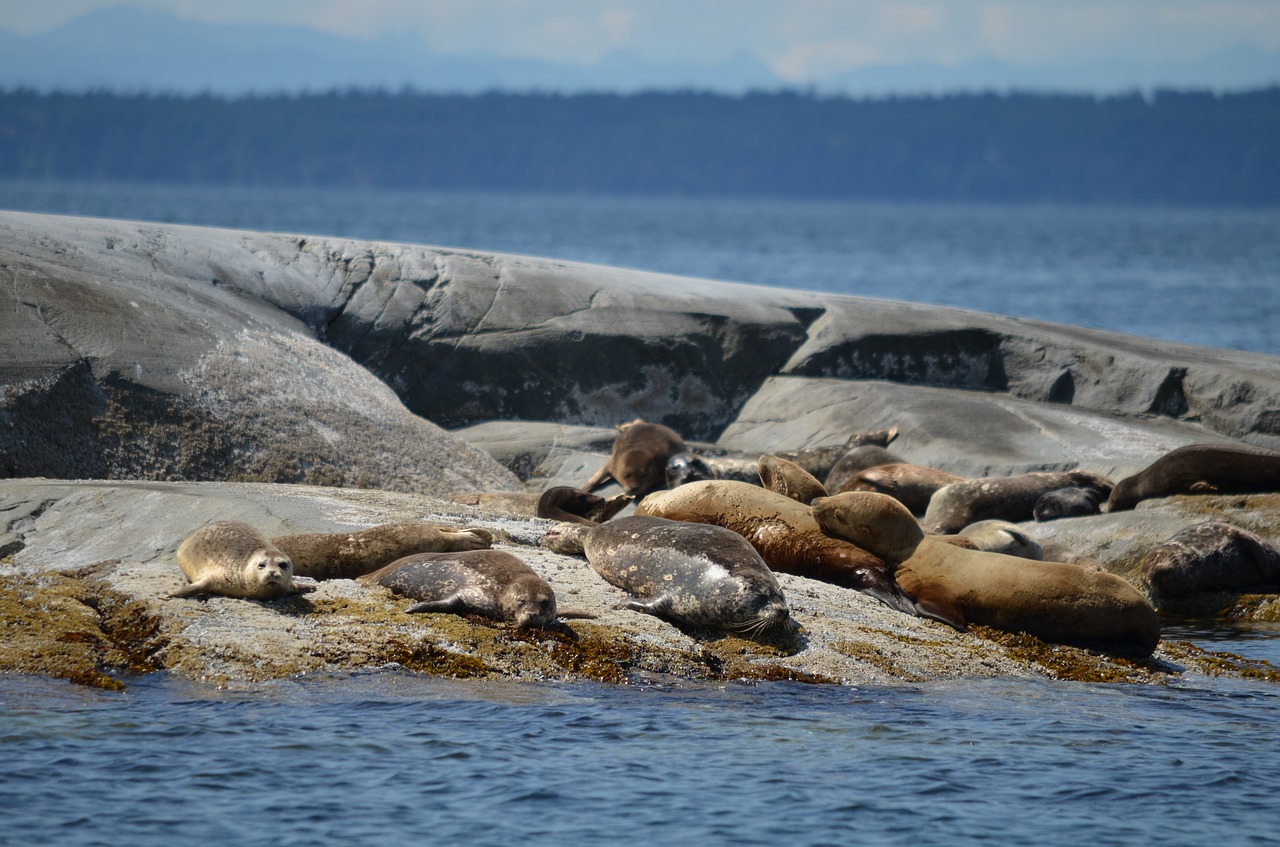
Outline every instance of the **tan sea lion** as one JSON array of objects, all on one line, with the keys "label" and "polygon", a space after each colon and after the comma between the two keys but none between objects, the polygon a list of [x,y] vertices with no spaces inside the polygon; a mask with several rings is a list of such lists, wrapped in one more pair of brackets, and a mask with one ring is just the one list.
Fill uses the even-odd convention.
[{"label": "tan sea lion", "polygon": [[1198,592],[1255,590],[1273,592],[1280,588],[1280,546],[1239,527],[1220,521],[1210,521],[1185,528],[1163,543],[1148,551],[1141,563],[1142,580],[1157,605]]},{"label": "tan sea lion", "polygon": [[904,462],[893,462],[864,469],[858,472],[831,493],[841,493],[845,491],[871,491],[889,495],[900,501],[916,516],[924,515],[934,493],[946,485],[965,481],[964,477],[921,465]]},{"label": "tan sea lion", "polygon": [[613,444],[610,460],[581,487],[591,492],[613,478],[623,489],[624,493],[637,496],[662,488],[666,483],[667,464],[671,457],[689,452],[684,440],[673,430],[663,425],[637,419],[618,427],[619,433]]},{"label": "tan sea lion", "polygon": [[[425,553],[402,558],[374,572],[360,577],[358,581],[385,586],[399,595],[420,601],[404,610],[410,613],[440,612],[462,615],[473,614],[513,624],[520,628],[553,628],[557,625],[558,611],[554,592],[549,584],[516,555],[501,550],[486,549],[443,553]],[[565,613],[561,616],[583,616],[583,613]]]},{"label": "tan sea lion", "polygon": [[1108,511],[1130,510],[1141,500],[1178,494],[1237,494],[1280,491],[1280,452],[1243,444],[1194,444],[1174,449],[1157,459],[1145,469],[1118,482],[1108,497]]},{"label": "tan sea lion", "polygon": [[536,516],[563,522],[581,523],[585,525],[594,525],[608,521],[635,499],[632,495],[623,494],[606,499],[572,486],[556,486],[549,488],[540,495],[536,510]]},{"label": "tan sea lion", "polygon": [[396,560],[415,553],[444,552],[490,548],[493,539],[491,533],[481,528],[458,528],[415,522],[380,525],[353,532],[295,534],[273,538],[271,542],[293,560],[295,574],[320,580],[333,579],[352,579],[376,570]]},{"label": "tan sea lion", "polygon": [[814,501],[813,518],[828,532],[849,539],[896,565],[895,580],[931,615],[963,631],[970,622],[1012,632],[1023,631],[1047,641],[1100,649],[1127,656],[1144,657],[1151,655],[1160,639],[1160,624],[1154,609],[1136,588],[1116,575],[1073,564],[1037,561],[960,548],[924,534],[915,518],[901,503],[883,494],[853,491]]},{"label": "tan sea lion", "polygon": [[764,488],[777,492],[801,503],[807,505],[816,497],[827,496],[826,488],[810,473],[798,464],[772,455],[762,455],[758,461],[758,475]]},{"label": "tan sea lion", "polygon": [[676,625],[698,631],[733,632],[744,637],[770,640],[790,635],[800,628],[791,616],[778,581],[754,548],[739,534],[723,527],[644,516],[627,516],[599,526],[587,532],[583,549],[589,563],[606,581],[638,598],[622,603],[622,607],[650,614]]},{"label": "tan sea lion", "polygon": [[906,462],[901,457],[878,444],[863,444],[848,450],[835,462],[823,480],[824,486],[830,492],[837,491],[852,478],[862,471],[879,465]]},{"label": "tan sea lion", "polygon": [[1034,519],[1034,505],[1045,492],[1067,487],[1092,487],[1104,492],[1110,492],[1111,482],[1099,474],[1081,469],[1067,472],[1034,472],[1002,477],[979,478],[950,484],[938,490],[931,499],[921,522],[929,532],[939,534],[954,534],[967,525],[981,520],[994,519],[1016,522]]},{"label": "tan sea lion", "polygon": [[178,565],[191,584],[164,596],[169,599],[208,594],[251,599],[267,600],[314,590],[314,586],[294,584],[293,579],[293,565],[289,557],[250,525],[237,521],[217,521],[197,529],[185,538],[177,550]]},{"label": "tan sea lion", "polygon": [[920,614],[916,604],[894,582],[891,569],[880,559],[848,541],[825,534],[815,521],[808,507],[784,495],[749,483],[727,480],[693,482],[672,490],[651,493],[637,505],[637,514],[722,526],[736,532],[748,540],[773,571],[800,575],[864,592],[894,608],[910,614]]}]

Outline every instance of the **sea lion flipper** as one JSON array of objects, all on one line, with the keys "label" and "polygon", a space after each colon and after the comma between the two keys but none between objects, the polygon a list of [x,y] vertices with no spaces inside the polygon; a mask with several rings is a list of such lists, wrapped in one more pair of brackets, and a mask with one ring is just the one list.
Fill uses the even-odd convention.
[{"label": "sea lion flipper", "polygon": [[912,613],[919,617],[935,620],[948,625],[962,632],[967,631],[967,622],[963,614],[951,601],[938,597],[932,596],[925,592],[917,593]]},{"label": "sea lion flipper", "polygon": [[582,490],[590,492],[600,487],[612,478],[608,463],[594,473],[582,486]]}]

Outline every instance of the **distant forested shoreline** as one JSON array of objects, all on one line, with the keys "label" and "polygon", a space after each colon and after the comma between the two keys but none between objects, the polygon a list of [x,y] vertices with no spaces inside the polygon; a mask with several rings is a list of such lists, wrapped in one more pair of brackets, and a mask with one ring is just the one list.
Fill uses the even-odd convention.
[{"label": "distant forested shoreline", "polygon": [[0,92],[0,179],[114,181],[191,184],[863,199],[1280,206],[1280,86],[1232,94],[1168,91],[1101,98],[1061,94],[977,94],[861,100],[788,92],[733,96],[708,93],[438,95],[410,92],[355,91],[237,98],[109,93]]}]

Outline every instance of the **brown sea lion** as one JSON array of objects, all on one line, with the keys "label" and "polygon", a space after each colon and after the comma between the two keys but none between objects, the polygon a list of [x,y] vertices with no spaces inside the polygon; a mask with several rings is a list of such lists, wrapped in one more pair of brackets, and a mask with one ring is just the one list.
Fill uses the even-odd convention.
[{"label": "brown sea lion", "polygon": [[771,455],[762,455],[758,461],[758,475],[764,488],[777,492],[806,505],[817,497],[824,496],[828,493],[823,485],[812,474],[796,463]]},{"label": "brown sea lion", "polygon": [[903,462],[896,462],[874,466],[861,470],[831,494],[847,491],[871,491],[889,495],[900,501],[914,514],[919,516],[924,514],[934,493],[943,487],[952,483],[965,481],[964,477],[921,465]]},{"label": "brown sea lion", "polygon": [[901,457],[882,446],[874,444],[865,444],[853,448],[845,452],[834,464],[823,480],[824,487],[830,492],[838,490],[861,471],[880,465],[906,462]]},{"label": "brown sea lion", "polygon": [[[520,628],[552,628],[558,625],[558,613],[555,595],[550,585],[522,560],[502,550],[486,549],[443,553],[425,553],[402,558],[374,572],[360,577],[359,581],[384,586],[399,595],[420,601],[404,610],[410,613],[438,612],[462,615],[473,614],[516,625]],[[563,617],[584,615],[565,612]]]},{"label": "brown sea lion", "polygon": [[1104,492],[1110,492],[1111,482],[1099,474],[1084,469],[1066,472],[1035,472],[1003,477],[989,477],[953,483],[938,490],[931,499],[922,519],[923,526],[931,533],[942,534],[956,533],[966,525],[982,520],[991,519],[1019,522],[1033,519],[1034,505],[1045,492],[1066,487],[1092,487]]},{"label": "brown sea lion", "polygon": [[1185,528],[1163,543],[1149,550],[1141,564],[1142,581],[1157,604],[1198,592],[1226,590],[1231,591],[1257,590],[1274,591],[1280,588],[1280,546],[1239,527],[1221,521],[1211,521]]},{"label": "brown sea lion", "polygon": [[376,526],[353,532],[295,534],[273,538],[272,543],[290,557],[294,564],[295,574],[320,580],[335,579],[352,579],[376,570],[400,558],[417,553],[444,552],[490,548],[493,539],[491,532],[478,528],[459,528],[415,522],[402,522]]},{"label": "brown sea lion", "polygon": [[1180,494],[1237,494],[1280,491],[1280,452],[1243,444],[1193,444],[1174,449],[1157,459],[1145,469],[1118,482],[1108,497],[1108,511],[1130,510],[1141,500]]},{"label": "brown sea lion", "polygon": [[624,494],[606,499],[572,486],[556,486],[549,488],[540,495],[535,516],[565,522],[580,523],[592,526],[610,520],[634,500],[633,496]]},{"label": "brown sea lion", "polygon": [[663,425],[638,419],[619,426],[619,434],[613,444],[610,460],[581,487],[587,491],[592,491],[604,484],[611,478],[621,485],[625,494],[640,496],[663,487],[666,483],[667,464],[672,456],[689,452],[684,440],[673,430]]},{"label": "brown sea lion", "polygon": [[217,521],[197,529],[185,538],[177,550],[178,565],[191,584],[164,596],[168,598],[180,598],[208,594],[250,599],[268,600],[314,590],[314,586],[294,584],[293,564],[288,556],[277,548],[252,526],[238,521]]},{"label": "brown sea lion", "polygon": [[771,640],[794,633],[799,627],[791,616],[779,583],[755,549],[739,534],[723,527],[644,516],[626,516],[592,529],[585,535],[584,552],[589,563],[606,581],[636,597],[621,606],[658,617],[681,627],[712,632],[732,632],[745,637]]},{"label": "brown sea lion", "polygon": [[752,484],[727,479],[691,483],[672,490],[651,493],[637,505],[637,514],[722,526],[736,532],[748,540],[773,571],[799,575],[864,592],[894,608],[910,614],[919,614],[916,604],[894,582],[891,569],[880,559],[848,541],[825,534],[815,521],[808,507],[784,495]]},{"label": "brown sea lion", "polygon": [[828,532],[844,537],[896,564],[895,579],[932,616],[962,630],[972,623],[1012,632],[1026,632],[1049,642],[1070,644],[1135,657],[1149,657],[1160,640],[1160,622],[1153,608],[1137,589],[1119,576],[1074,564],[1038,561],[960,548],[924,534],[915,518],[901,503],[886,495],[867,492],[851,492],[816,500],[811,507],[816,521]]}]

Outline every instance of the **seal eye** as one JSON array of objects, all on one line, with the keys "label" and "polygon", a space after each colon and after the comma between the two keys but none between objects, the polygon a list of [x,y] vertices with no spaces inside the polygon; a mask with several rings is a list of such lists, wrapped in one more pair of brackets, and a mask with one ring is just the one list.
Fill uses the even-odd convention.
[{"label": "seal eye", "polygon": [[265,562],[260,562],[258,566],[259,571],[260,570],[265,570],[267,566]]}]

